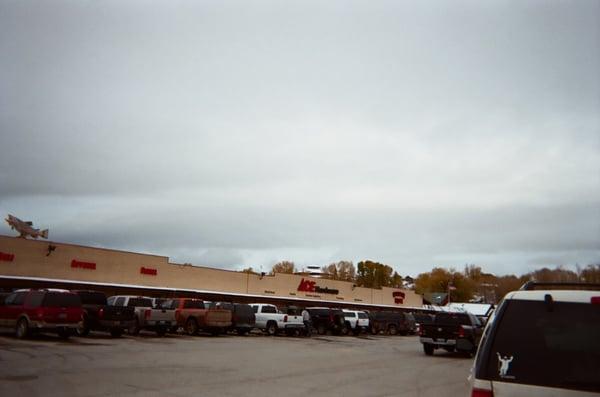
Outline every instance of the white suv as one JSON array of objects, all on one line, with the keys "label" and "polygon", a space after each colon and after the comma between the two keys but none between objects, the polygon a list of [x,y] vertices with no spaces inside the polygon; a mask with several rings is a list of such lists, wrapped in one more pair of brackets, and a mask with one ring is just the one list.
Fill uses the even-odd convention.
[{"label": "white suv", "polygon": [[539,283],[530,282],[524,285],[521,290],[508,293],[486,326],[470,376],[473,397],[495,397],[544,396],[579,397],[600,395],[600,285],[581,284]]}]

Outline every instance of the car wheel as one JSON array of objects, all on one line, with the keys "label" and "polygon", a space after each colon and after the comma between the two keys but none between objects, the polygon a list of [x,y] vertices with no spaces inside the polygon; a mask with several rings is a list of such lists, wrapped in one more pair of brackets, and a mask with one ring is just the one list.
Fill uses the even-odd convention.
[{"label": "car wheel", "polygon": [[348,323],[344,323],[340,329],[340,334],[344,336],[348,335],[351,328],[349,324]]},{"label": "car wheel", "polygon": [[71,333],[69,329],[65,328],[59,328],[57,331],[58,336],[62,339],[66,340],[67,339],[71,336]]},{"label": "car wheel", "polygon": [[185,329],[187,334],[191,336],[196,335],[197,335],[198,331],[198,326],[197,321],[193,318],[189,318],[186,322]]},{"label": "car wheel", "polygon": [[167,328],[163,327],[160,327],[156,329],[156,332],[157,336],[162,337],[164,337],[165,336],[167,332]]},{"label": "car wheel", "polygon": [[114,328],[110,330],[110,333],[111,337],[116,338],[121,337],[123,332],[124,331],[120,328]]},{"label": "car wheel", "polygon": [[271,321],[267,323],[267,327],[266,329],[267,333],[269,336],[273,336],[276,334],[277,330],[277,325],[275,322]]},{"label": "car wheel", "polygon": [[397,328],[395,325],[391,325],[388,327],[388,331],[389,335],[396,335],[398,333]]},{"label": "car wheel", "polygon": [[89,322],[87,316],[84,316],[81,321],[80,321],[76,330],[78,336],[86,336],[90,333]]},{"label": "car wheel", "polygon": [[326,329],[324,325],[323,324],[319,324],[317,327],[317,333],[320,335],[324,335],[326,333]]},{"label": "car wheel", "polygon": [[430,356],[434,354],[434,350],[435,350],[434,346],[428,343],[424,343],[423,346],[424,351],[426,355]]},{"label": "car wheel", "polygon": [[23,318],[21,318],[18,322],[16,328],[15,334],[18,339],[22,339],[26,338],[29,334],[30,333],[27,319]]},{"label": "car wheel", "polygon": [[129,328],[128,333],[135,336],[139,335],[140,331],[140,327],[139,320],[136,318],[133,325]]}]

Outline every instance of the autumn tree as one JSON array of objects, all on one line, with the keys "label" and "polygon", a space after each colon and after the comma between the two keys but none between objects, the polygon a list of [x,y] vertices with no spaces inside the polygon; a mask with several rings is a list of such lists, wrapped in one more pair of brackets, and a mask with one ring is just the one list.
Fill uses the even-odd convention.
[{"label": "autumn tree", "polygon": [[600,263],[595,265],[589,265],[583,269],[578,269],[579,277],[581,282],[590,283],[596,283],[600,284]]},{"label": "autumn tree", "polygon": [[322,272],[324,277],[334,280],[338,280],[351,282],[355,282],[356,273],[356,269],[351,261],[338,261],[340,262],[330,264],[322,267]]},{"label": "autumn tree", "polygon": [[246,268],[242,270],[241,271],[241,272],[246,273],[255,274],[259,274],[251,267],[247,267],[249,268]]},{"label": "autumn tree", "polygon": [[293,274],[295,271],[295,266],[294,262],[285,260],[279,262],[274,265],[273,266],[271,271],[270,274],[273,275],[276,273],[282,273]]},{"label": "autumn tree", "polygon": [[[475,290],[475,282],[463,274],[452,269],[449,270],[437,267],[430,272],[419,274],[415,281],[415,292],[421,294],[435,292],[450,293],[450,301],[468,302],[473,297]],[[451,286],[454,288],[449,288]]]},{"label": "autumn tree", "polygon": [[393,270],[390,266],[368,260],[362,261],[357,264],[356,283],[358,286],[370,288],[379,288],[392,285],[392,274]]}]

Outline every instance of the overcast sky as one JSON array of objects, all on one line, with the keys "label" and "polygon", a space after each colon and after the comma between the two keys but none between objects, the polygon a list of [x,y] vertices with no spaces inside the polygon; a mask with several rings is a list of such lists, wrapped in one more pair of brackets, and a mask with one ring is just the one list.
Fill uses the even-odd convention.
[{"label": "overcast sky", "polygon": [[[0,1],[0,214],[10,213],[50,230],[50,240],[167,255],[175,262],[239,269],[249,266],[267,271],[276,260],[292,260],[301,267],[338,261],[370,259],[389,264],[403,275],[429,271],[434,265],[461,267],[471,262],[497,274],[527,272],[543,266],[600,263],[600,1],[213,1]],[[0,234],[14,235],[3,222]]]}]

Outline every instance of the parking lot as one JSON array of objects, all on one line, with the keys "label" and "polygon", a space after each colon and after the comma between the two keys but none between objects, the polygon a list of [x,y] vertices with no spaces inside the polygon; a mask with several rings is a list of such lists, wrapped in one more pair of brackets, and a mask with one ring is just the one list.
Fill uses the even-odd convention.
[{"label": "parking lot", "polygon": [[416,336],[361,336],[357,337],[315,336],[311,338],[275,337],[253,334],[246,336],[192,337],[174,334],[161,339],[151,334],[114,339],[99,333],[86,338],[73,338],[63,341],[52,335],[40,335],[28,340],[18,340],[7,334],[0,335],[0,396],[262,396],[269,395],[292,396],[465,396],[469,393],[466,380],[473,359],[457,354],[437,351],[434,357],[425,356]]}]

